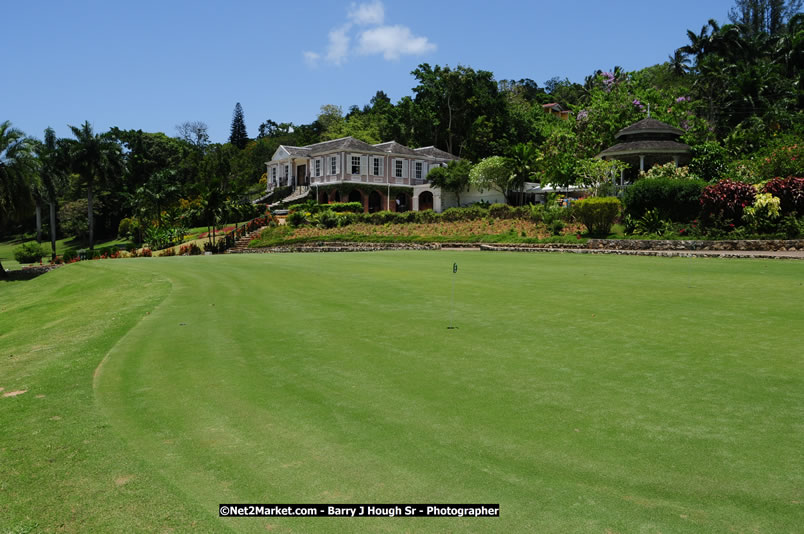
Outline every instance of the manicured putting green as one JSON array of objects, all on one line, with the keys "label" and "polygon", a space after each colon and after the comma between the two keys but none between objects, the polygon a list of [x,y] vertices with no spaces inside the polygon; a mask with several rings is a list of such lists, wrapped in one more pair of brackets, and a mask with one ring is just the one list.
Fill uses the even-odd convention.
[{"label": "manicured putting green", "polygon": [[[277,531],[716,532],[794,532],[804,523],[802,484],[804,476],[804,368],[802,356],[804,262],[468,252],[390,252],[380,253],[151,258],[78,263],[31,281],[2,286],[0,387],[28,392],[0,400],[0,530],[74,530]],[[501,503],[500,519],[217,519],[217,504],[224,503]],[[455,282],[454,330],[448,330],[452,278]]]}]

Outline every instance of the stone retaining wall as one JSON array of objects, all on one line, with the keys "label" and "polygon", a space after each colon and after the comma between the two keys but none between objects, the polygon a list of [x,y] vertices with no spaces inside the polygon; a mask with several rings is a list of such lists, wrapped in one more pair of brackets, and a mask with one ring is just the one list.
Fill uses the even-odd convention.
[{"label": "stone retaining wall", "polygon": [[791,251],[804,250],[804,240],[800,239],[794,240],[720,240],[716,241],[698,240],[628,240],[606,239],[590,239],[586,245],[588,249],[635,250],[700,250],[723,251],[744,251],[748,250],[771,251]]},{"label": "stone retaining wall", "polygon": [[747,240],[715,241],[683,240],[614,240],[590,239],[587,244],[543,243],[529,244],[481,243],[373,243],[351,242],[322,242],[251,249],[244,249],[242,253],[342,252],[363,252],[397,250],[421,250],[466,249],[489,251],[527,252],[562,252],[662,256],[730,257],[776,258],[784,257],[802,259],[803,255],[799,252],[790,251],[804,251],[804,240]]}]

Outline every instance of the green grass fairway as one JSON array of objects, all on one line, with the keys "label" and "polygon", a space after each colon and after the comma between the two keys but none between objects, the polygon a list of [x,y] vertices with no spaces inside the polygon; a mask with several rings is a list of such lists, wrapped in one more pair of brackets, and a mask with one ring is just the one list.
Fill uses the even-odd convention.
[{"label": "green grass fairway", "polygon": [[[151,258],[78,262],[27,282],[0,282],[0,534],[31,532],[539,532],[543,533],[802,532],[804,512],[804,262],[443,251]],[[218,518],[218,503],[501,503],[500,519],[370,519]],[[454,330],[447,330],[453,280],[455,284]]]}]

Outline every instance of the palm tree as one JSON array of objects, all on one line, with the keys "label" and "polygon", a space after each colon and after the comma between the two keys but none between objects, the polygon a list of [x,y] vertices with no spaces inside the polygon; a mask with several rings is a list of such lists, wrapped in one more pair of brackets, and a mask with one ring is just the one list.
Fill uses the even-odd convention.
[{"label": "palm tree", "polygon": [[[32,153],[32,142],[22,131],[12,127],[10,121],[0,122],[0,223],[18,218],[33,206],[33,191],[36,186],[36,170],[37,162]],[[7,274],[0,263],[0,277],[5,278]]]},{"label": "palm tree", "polygon": [[512,148],[511,156],[505,159],[511,171],[511,177],[509,181],[509,191],[518,192],[518,205],[522,204],[524,183],[534,178],[537,173],[537,160],[539,152],[536,146],[532,143],[519,143]]},{"label": "palm tree", "polygon": [[120,173],[122,169],[122,160],[120,146],[107,134],[95,134],[90,124],[86,121],[81,127],[69,126],[76,138],[70,144],[70,157],[73,170],[78,174],[87,189],[89,240],[89,248],[94,249],[94,219],[93,208],[94,188],[100,182],[108,180],[113,176]]},{"label": "palm tree", "polygon": [[45,130],[44,142],[36,142],[35,151],[40,163],[40,170],[39,174],[43,191],[43,196],[49,204],[50,210],[50,227],[52,255],[52,259],[55,260],[56,254],[56,213],[58,206],[58,195],[65,183],[65,175],[64,170],[66,166],[62,157],[63,151],[59,153],[59,147],[54,130],[49,127]]},{"label": "palm tree", "polygon": [[689,60],[687,54],[681,49],[677,49],[672,56],[668,56],[669,62],[669,67],[672,73],[678,76],[684,76],[689,70]]},{"label": "palm tree", "polygon": [[136,195],[142,198],[145,202],[153,211],[157,226],[161,228],[162,222],[162,209],[167,205],[176,201],[180,193],[180,189],[176,182],[176,172],[169,169],[155,172],[143,186],[137,189]]},{"label": "palm tree", "polygon": [[687,34],[690,44],[680,48],[681,52],[695,58],[694,64],[696,68],[707,55],[712,52],[713,36],[720,31],[720,27],[714,19],[710,19],[707,24],[702,27],[700,33],[697,34],[690,30],[687,30]]}]

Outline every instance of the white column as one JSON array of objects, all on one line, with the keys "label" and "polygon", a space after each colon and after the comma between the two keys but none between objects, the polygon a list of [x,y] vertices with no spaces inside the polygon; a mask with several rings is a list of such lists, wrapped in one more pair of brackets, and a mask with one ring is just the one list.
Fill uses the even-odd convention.
[{"label": "white column", "polygon": [[644,172],[644,165],[645,157],[644,155],[640,155],[640,171]]},{"label": "white column", "polygon": [[679,165],[679,156],[676,155],[672,157],[676,167],[680,166]]}]

